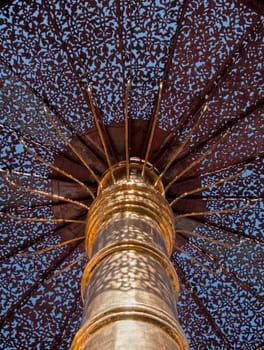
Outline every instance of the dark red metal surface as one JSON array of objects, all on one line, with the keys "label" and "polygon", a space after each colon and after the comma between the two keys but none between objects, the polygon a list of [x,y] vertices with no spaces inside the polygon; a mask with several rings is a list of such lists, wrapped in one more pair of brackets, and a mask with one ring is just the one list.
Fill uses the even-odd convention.
[{"label": "dark red metal surface", "polygon": [[[172,258],[181,282],[181,291],[178,309],[180,321],[188,337],[191,349],[260,349],[263,344],[263,207],[263,89],[263,7],[259,1],[112,1],[105,3],[98,1],[16,1],[1,7],[0,24],[1,149],[0,154],[1,198],[1,349],[68,349],[81,320],[80,281],[86,258],[60,274],[55,274],[84,254],[81,240],[41,254],[27,255],[84,234],[84,224],[63,222],[32,222],[11,219],[9,215],[36,218],[59,218],[85,220],[87,212],[83,206],[60,200],[59,195],[90,206],[92,196],[73,180],[49,167],[47,163],[58,167],[86,184],[95,195],[97,186],[95,179],[71,148],[75,148],[99,178],[108,167],[86,95],[87,84],[92,83],[95,106],[114,162],[125,159],[124,132],[124,104],[126,80],[132,78],[129,100],[130,134],[129,143],[131,156],[144,158],[147,138],[151,128],[160,80],[164,82],[160,113],[149,161],[161,172],[193,128],[204,103],[208,99],[208,109],[186,145],[163,177],[165,186],[215,144],[214,150],[184,174],[166,193],[169,201],[186,192],[229,177],[234,179],[187,196],[173,206],[176,224],[175,251]],[[230,246],[224,247],[178,231],[192,231]],[[218,212],[227,209],[231,212],[186,217],[178,216],[194,212]],[[49,106],[52,123],[43,112],[44,102]],[[35,189],[55,195],[51,197],[30,190]],[[65,135],[63,141],[54,125]],[[46,161],[42,163],[32,152]],[[233,210],[245,206],[242,211]]]}]

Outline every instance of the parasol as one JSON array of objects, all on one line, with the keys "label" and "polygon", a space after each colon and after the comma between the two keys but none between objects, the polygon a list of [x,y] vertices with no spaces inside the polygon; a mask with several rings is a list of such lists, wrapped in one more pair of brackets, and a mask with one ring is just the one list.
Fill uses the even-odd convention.
[{"label": "parasol", "polygon": [[[142,2],[96,1],[83,2],[34,0],[30,1],[6,1],[1,7],[1,51],[0,60],[1,76],[1,349],[68,349],[79,326],[82,313],[80,282],[85,263],[83,237],[87,211],[97,190],[96,180],[113,164],[125,159],[125,113],[129,115],[129,156],[141,159],[149,152],[148,160],[162,175],[167,197],[174,211],[176,226],[173,260],[181,285],[178,307],[179,319],[192,349],[259,349],[263,344],[263,188],[261,182],[263,167],[263,7],[259,2],[235,1],[146,1]],[[91,108],[91,98],[111,158],[106,158]],[[87,96],[88,83],[92,95]]]}]

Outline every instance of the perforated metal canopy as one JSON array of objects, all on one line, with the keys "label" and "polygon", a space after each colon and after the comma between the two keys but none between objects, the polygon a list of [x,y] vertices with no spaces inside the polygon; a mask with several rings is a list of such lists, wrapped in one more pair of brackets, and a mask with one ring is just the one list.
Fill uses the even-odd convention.
[{"label": "perforated metal canopy", "polygon": [[[96,110],[113,163],[125,160],[125,93],[129,92],[129,156],[144,159],[156,109],[160,81],[163,85],[157,124],[148,161],[161,173],[169,162],[174,159],[163,177],[165,187],[175,180],[167,189],[166,196],[175,213],[175,251],[172,258],[181,282],[181,291],[178,305],[179,317],[192,349],[260,349],[263,344],[263,153],[264,149],[263,106],[263,7],[260,2],[234,1],[52,1],[16,1],[3,3],[0,14],[1,149],[0,153],[1,243],[1,349],[68,349],[81,320],[80,278],[86,262],[82,239],[56,248],[58,244],[83,236],[88,208],[97,189],[96,177],[100,178],[108,167],[87,96],[87,84],[91,85]],[[44,114],[43,105],[47,106],[49,113]],[[130,78],[132,83],[128,92],[127,83]]]}]

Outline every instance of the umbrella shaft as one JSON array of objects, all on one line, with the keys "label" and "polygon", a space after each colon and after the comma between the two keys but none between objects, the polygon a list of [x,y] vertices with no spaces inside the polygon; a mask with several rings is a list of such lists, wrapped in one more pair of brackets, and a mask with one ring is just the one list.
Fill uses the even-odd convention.
[{"label": "umbrella shaft", "polygon": [[179,285],[175,270],[168,257],[171,252],[173,235],[173,219],[170,208],[167,202],[158,190],[154,188],[155,174],[150,174],[148,181],[135,177],[131,174],[128,181],[124,170],[124,178],[121,176],[117,183],[108,185],[97,198],[90,210],[86,236],[86,246],[90,259],[85,269],[82,281],[82,292],[84,300],[84,309],[81,327],[74,339],[71,349],[100,349],[115,350],[128,349],[135,350],[139,349],[154,350],[167,349],[175,350],[188,349],[188,345],[184,334],[177,320],[176,300],[178,295]]}]

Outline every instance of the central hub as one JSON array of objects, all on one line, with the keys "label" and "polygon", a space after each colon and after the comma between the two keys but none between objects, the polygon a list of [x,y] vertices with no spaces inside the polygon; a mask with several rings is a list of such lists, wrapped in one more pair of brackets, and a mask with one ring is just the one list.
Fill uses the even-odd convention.
[{"label": "central hub", "polygon": [[[127,169],[127,164],[124,162],[119,163],[114,166],[105,173],[98,188],[98,195],[103,191],[110,186],[119,184],[124,183],[131,184],[140,183],[144,183],[145,185],[152,186],[161,193],[164,193],[164,188],[162,182],[158,177],[157,170],[148,162],[145,167],[144,166],[144,162],[139,159],[132,159],[128,167],[128,172]],[[145,171],[143,173],[143,166]]]},{"label": "central hub", "polygon": [[142,176],[143,165],[139,163],[129,163],[129,172],[127,172],[126,164],[121,163],[106,172],[102,179],[98,189],[98,196],[90,208],[86,230],[86,250],[89,257],[93,255],[93,249],[94,241],[98,233],[108,222],[121,215],[137,215],[144,218],[144,220],[151,220],[161,231],[164,236],[166,247],[166,254],[171,255],[173,246],[174,236],[174,222],[171,209],[163,194],[164,190],[162,182],[158,180],[158,176],[153,168],[147,167],[144,170],[144,175]]}]

